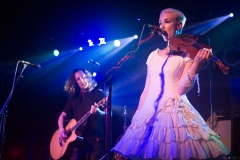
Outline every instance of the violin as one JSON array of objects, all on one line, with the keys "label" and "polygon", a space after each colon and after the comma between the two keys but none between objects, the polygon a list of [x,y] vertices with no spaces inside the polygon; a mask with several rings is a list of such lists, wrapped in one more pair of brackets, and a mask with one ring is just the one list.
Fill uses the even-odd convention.
[{"label": "violin", "polygon": [[[204,44],[201,44],[197,43],[197,37],[193,35],[178,35],[170,40],[169,43],[170,48],[171,52],[176,53],[184,53],[189,57],[192,59],[194,59],[194,58],[197,54],[200,49],[206,48],[210,49],[210,47]],[[215,61],[218,66],[220,69],[224,74],[228,74],[229,68],[230,67],[225,66],[219,59],[212,54],[210,58],[214,61]]]}]

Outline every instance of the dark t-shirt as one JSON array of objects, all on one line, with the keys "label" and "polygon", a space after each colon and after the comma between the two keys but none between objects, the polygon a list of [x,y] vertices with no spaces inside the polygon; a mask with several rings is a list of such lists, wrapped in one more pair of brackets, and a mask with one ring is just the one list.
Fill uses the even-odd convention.
[{"label": "dark t-shirt", "polygon": [[[89,92],[85,93],[83,97],[80,94],[79,97],[73,98],[69,98],[69,99],[63,111],[64,112],[68,114],[71,113],[73,114],[73,118],[77,121],[79,121],[86,113],[90,111],[91,107],[95,102],[97,103],[105,97],[105,95],[103,91],[101,90],[97,90],[94,92]],[[84,127],[84,131],[83,129],[82,136],[85,137],[96,136],[100,138],[103,138],[104,133],[103,128],[103,117],[97,114],[93,114],[89,116],[87,120],[87,124]]]}]

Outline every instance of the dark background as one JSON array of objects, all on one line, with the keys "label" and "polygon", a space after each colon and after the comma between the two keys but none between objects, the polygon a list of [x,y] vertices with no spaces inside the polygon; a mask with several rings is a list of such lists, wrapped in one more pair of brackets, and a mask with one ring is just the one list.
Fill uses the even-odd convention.
[{"label": "dark background", "polygon": [[[107,71],[114,66],[128,52],[133,50],[132,45],[137,43],[136,39],[122,49],[114,52],[107,47],[111,45],[88,47],[87,39],[91,39],[97,43],[99,37],[105,37],[107,43],[113,40],[129,37],[137,34],[139,37],[144,23],[158,25],[159,14],[161,10],[170,7],[181,10],[187,18],[187,23],[186,27],[224,16],[232,12],[235,17],[227,19],[205,34],[210,40],[213,52],[221,61],[229,66],[230,70],[227,75],[222,73],[212,60],[199,71],[201,95],[197,95],[197,85],[188,93],[188,97],[193,105],[200,113],[205,120],[211,115],[211,108],[220,114],[237,114],[240,108],[239,99],[240,55],[240,31],[239,2],[230,0],[208,1],[203,0],[149,1],[141,0],[137,1],[131,0],[93,1],[73,1],[69,2],[59,1],[13,1],[1,0],[0,6],[0,105],[4,104],[11,90],[16,65],[19,60],[23,60],[42,65],[42,69],[38,69],[28,66],[24,71],[14,91],[10,102],[7,107],[8,113],[7,117],[3,158],[7,160],[32,159],[49,159],[49,144],[52,135],[57,128],[57,119],[63,108],[68,98],[63,89],[64,84],[70,73],[75,67],[81,67],[98,73],[97,80],[101,81]],[[137,107],[139,98],[144,86],[146,70],[146,58],[153,49],[166,47],[166,44],[158,34],[142,45],[134,58],[126,61],[113,77],[113,96],[112,103],[113,115],[112,132],[114,145],[117,139],[123,132],[123,107],[127,106],[127,121],[128,125]],[[57,57],[53,56],[52,51],[59,48],[61,54]],[[93,66],[86,61],[93,59],[101,64]],[[21,62],[18,67],[17,77],[22,69]],[[81,52],[77,50],[81,45],[85,48]],[[151,30],[144,29],[145,37]]]}]

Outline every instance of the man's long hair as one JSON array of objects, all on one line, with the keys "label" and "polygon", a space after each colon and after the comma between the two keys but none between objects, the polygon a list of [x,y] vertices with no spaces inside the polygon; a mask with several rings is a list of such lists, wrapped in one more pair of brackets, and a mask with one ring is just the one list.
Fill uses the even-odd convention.
[{"label": "man's long hair", "polygon": [[88,85],[89,92],[94,89],[94,88],[97,84],[92,75],[90,72],[84,69],[81,69],[78,68],[74,69],[65,83],[64,90],[65,91],[69,94],[70,97],[78,97],[80,93],[80,88],[77,83],[75,79],[75,73],[79,71],[81,71],[86,75],[88,83],[89,83],[89,87]]}]

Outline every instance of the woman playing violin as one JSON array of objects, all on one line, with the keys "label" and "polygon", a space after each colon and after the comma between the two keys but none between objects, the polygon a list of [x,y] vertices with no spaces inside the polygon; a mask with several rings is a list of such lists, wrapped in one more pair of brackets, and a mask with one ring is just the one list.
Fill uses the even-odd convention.
[{"label": "woman playing violin", "polygon": [[[225,145],[219,140],[219,135],[210,129],[196,109],[190,103],[186,95],[192,88],[197,78],[200,67],[211,58],[211,49],[204,48],[199,50],[196,56],[192,59],[182,54],[176,55],[171,53],[169,45],[162,50],[158,49],[154,50],[149,56],[146,63],[147,65],[147,74],[145,87],[141,95],[137,109],[132,119],[131,125],[130,125],[121,139],[114,148],[115,151],[131,159],[158,159],[167,160],[176,159],[180,160],[195,159],[204,159],[219,158],[228,155],[229,152]],[[168,8],[161,11],[159,21],[159,27],[165,32],[162,35],[163,39],[168,42],[173,38],[182,33],[182,30],[186,21],[186,16],[180,11],[172,8]]]}]

